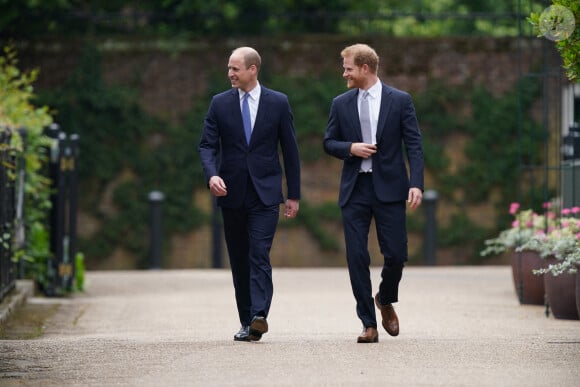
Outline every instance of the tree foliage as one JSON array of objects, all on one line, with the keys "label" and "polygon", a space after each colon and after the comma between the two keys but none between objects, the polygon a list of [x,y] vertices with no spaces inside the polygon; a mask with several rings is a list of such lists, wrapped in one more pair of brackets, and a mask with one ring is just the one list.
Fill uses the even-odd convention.
[{"label": "tree foliage", "polygon": [[[580,2],[577,0],[552,0],[552,4],[563,6],[569,9],[575,17],[575,28],[572,34],[568,38],[556,41],[555,45],[561,56],[563,61],[563,67],[569,80],[573,82],[580,82]],[[543,33],[540,30],[540,12],[533,12],[528,19],[533,26],[538,37],[542,37]]]},{"label": "tree foliage", "polygon": [[[507,2],[503,0],[417,0],[413,1],[395,0],[247,0],[243,1],[227,0],[216,1],[196,0],[126,0],[96,0],[85,2],[70,0],[20,1],[0,0],[0,30],[5,37],[30,37],[51,34],[87,33],[144,33],[162,37],[185,37],[303,33],[343,33],[356,35],[377,33],[400,36],[480,35],[513,36],[519,33],[517,24],[523,0]],[[541,7],[542,1],[525,1],[526,6]]]},{"label": "tree foliage", "polygon": [[[10,131],[12,135],[11,151],[14,152],[16,160],[25,160],[26,174],[24,191],[26,208],[24,212],[24,225],[27,237],[27,243],[23,246],[15,246],[16,254],[15,259],[23,259],[30,263],[26,266],[32,271],[28,273],[42,284],[47,278],[47,263],[50,253],[48,234],[48,216],[50,208],[50,182],[44,173],[48,164],[47,149],[50,144],[48,139],[43,133],[46,126],[52,123],[52,118],[45,106],[39,107],[34,104],[35,98],[33,84],[38,74],[37,70],[23,72],[19,69],[17,54],[14,48],[7,46],[0,57],[0,131]],[[26,143],[21,135],[20,129],[26,129]],[[4,165],[5,168],[16,170],[16,165]]]}]

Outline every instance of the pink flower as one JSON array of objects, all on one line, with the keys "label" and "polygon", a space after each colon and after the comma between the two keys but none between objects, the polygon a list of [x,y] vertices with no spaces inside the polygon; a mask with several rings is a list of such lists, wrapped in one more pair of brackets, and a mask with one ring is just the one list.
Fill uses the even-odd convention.
[{"label": "pink flower", "polygon": [[580,232],[576,234],[575,235],[576,239],[579,239],[580,241]]},{"label": "pink flower", "polygon": [[549,202],[544,202],[543,204],[543,208],[547,209],[551,207],[551,203]]},{"label": "pink flower", "polygon": [[518,228],[519,226],[519,221],[515,220],[512,223],[512,228]]},{"label": "pink flower", "polygon": [[509,213],[512,215],[515,215],[517,212],[520,206],[520,204],[516,202],[512,202],[510,205]]},{"label": "pink flower", "polygon": [[576,206],[572,208],[571,211],[574,214],[576,214],[580,213],[580,207]]},{"label": "pink flower", "polygon": [[561,210],[561,213],[564,215],[569,215],[571,212],[571,210],[567,208],[565,208]]},{"label": "pink flower", "polygon": [[544,231],[540,230],[538,230],[535,234],[540,240],[545,241],[547,239],[547,235]]}]

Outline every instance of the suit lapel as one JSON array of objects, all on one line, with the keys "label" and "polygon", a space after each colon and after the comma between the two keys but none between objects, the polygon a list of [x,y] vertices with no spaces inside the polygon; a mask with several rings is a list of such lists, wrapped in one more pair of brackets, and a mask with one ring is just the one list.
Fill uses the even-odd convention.
[{"label": "suit lapel", "polygon": [[245,133],[241,111],[240,105],[240,101],[239,90],[236,88],[232,88],[231,95],[232,96],[231,101],[232,105],[231,106],[231,111],[232,113],[231,118],[234,118],[234,121],[237,125],[237,129],[233,129],[242,137],[244,143],[246,143]]},{"label": "suit lapel", "polygon": [[382,137],[383,130],[386,124],[387,118],[391,108],[392,101],[389,97],[391,92],[387,86],[383,84],[382,87],[381,104],[377,126],[377,131],[376,136],[377,144]]},{"label": "suit lapel", "polygon": [[350,122],[347,123],[348,127],[353,128],[354,134],[357,142],[362,142],[362,133],[360,123],[358,107],[357,101],[358,99],[358,89],[350,94],[346,104],[348,111],[346,115]]},{"label": "suit lapel", "polygon": [[259,101],[254,125],[251,138],[249,139],[251,144],[255,132],[260,130],[261,126],[262,128],[261,122],[265,119],[266,113],[268,110],[269,94],[269,90],[263,86],[261,86],[260,100]]}]

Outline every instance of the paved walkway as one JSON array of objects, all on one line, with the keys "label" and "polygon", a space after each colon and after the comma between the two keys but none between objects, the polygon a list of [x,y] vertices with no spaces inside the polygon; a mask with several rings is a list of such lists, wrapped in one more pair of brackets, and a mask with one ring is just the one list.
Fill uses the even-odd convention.
[{"label": "paved walkway", "polygon": [[[412,267],[405,269],[397,310],[401,325],[401,334],[394,339],[381,330],[379,344],[356,344],[361,327],[356,317],[346,270],[341,268],[321,269],[274,269],[275,295],[269,319],[270,330],[259,343],[233,342],[233,335],[238,328],[229,270],[178,270],[170,271],[88,272],[86,292],[66,299],[29,298],[28,303],[54,303],[60,305],[57,312],[47,322],[44,335],[36,340],[0,340],[0,386],[346,386],[580,386],[580,322],[547,318],[542,306],[519,306],[513,289],[510,268],[505,267]],[[372,270],[375,287],[379,278],[378,268]]]}]

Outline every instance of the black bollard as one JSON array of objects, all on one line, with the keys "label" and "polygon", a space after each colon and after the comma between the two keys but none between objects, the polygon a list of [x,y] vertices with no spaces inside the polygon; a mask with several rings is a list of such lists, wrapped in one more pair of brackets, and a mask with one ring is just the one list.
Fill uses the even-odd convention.
[{"label": "black bollard", "polygon": [[161,269],[162,239],[162,203],[164,199],[164,194],[159,191],[151,191],[148,196],[150,204],[150,269]]},{"label": "black bollard", "polygon": [[437,191],[431,190],[425,190],[423,197],[423,203],[425,214],[424,244],[424,257],[426,265],[436,265],[437,233],[436,208],[437,206],[438,195]]}]

